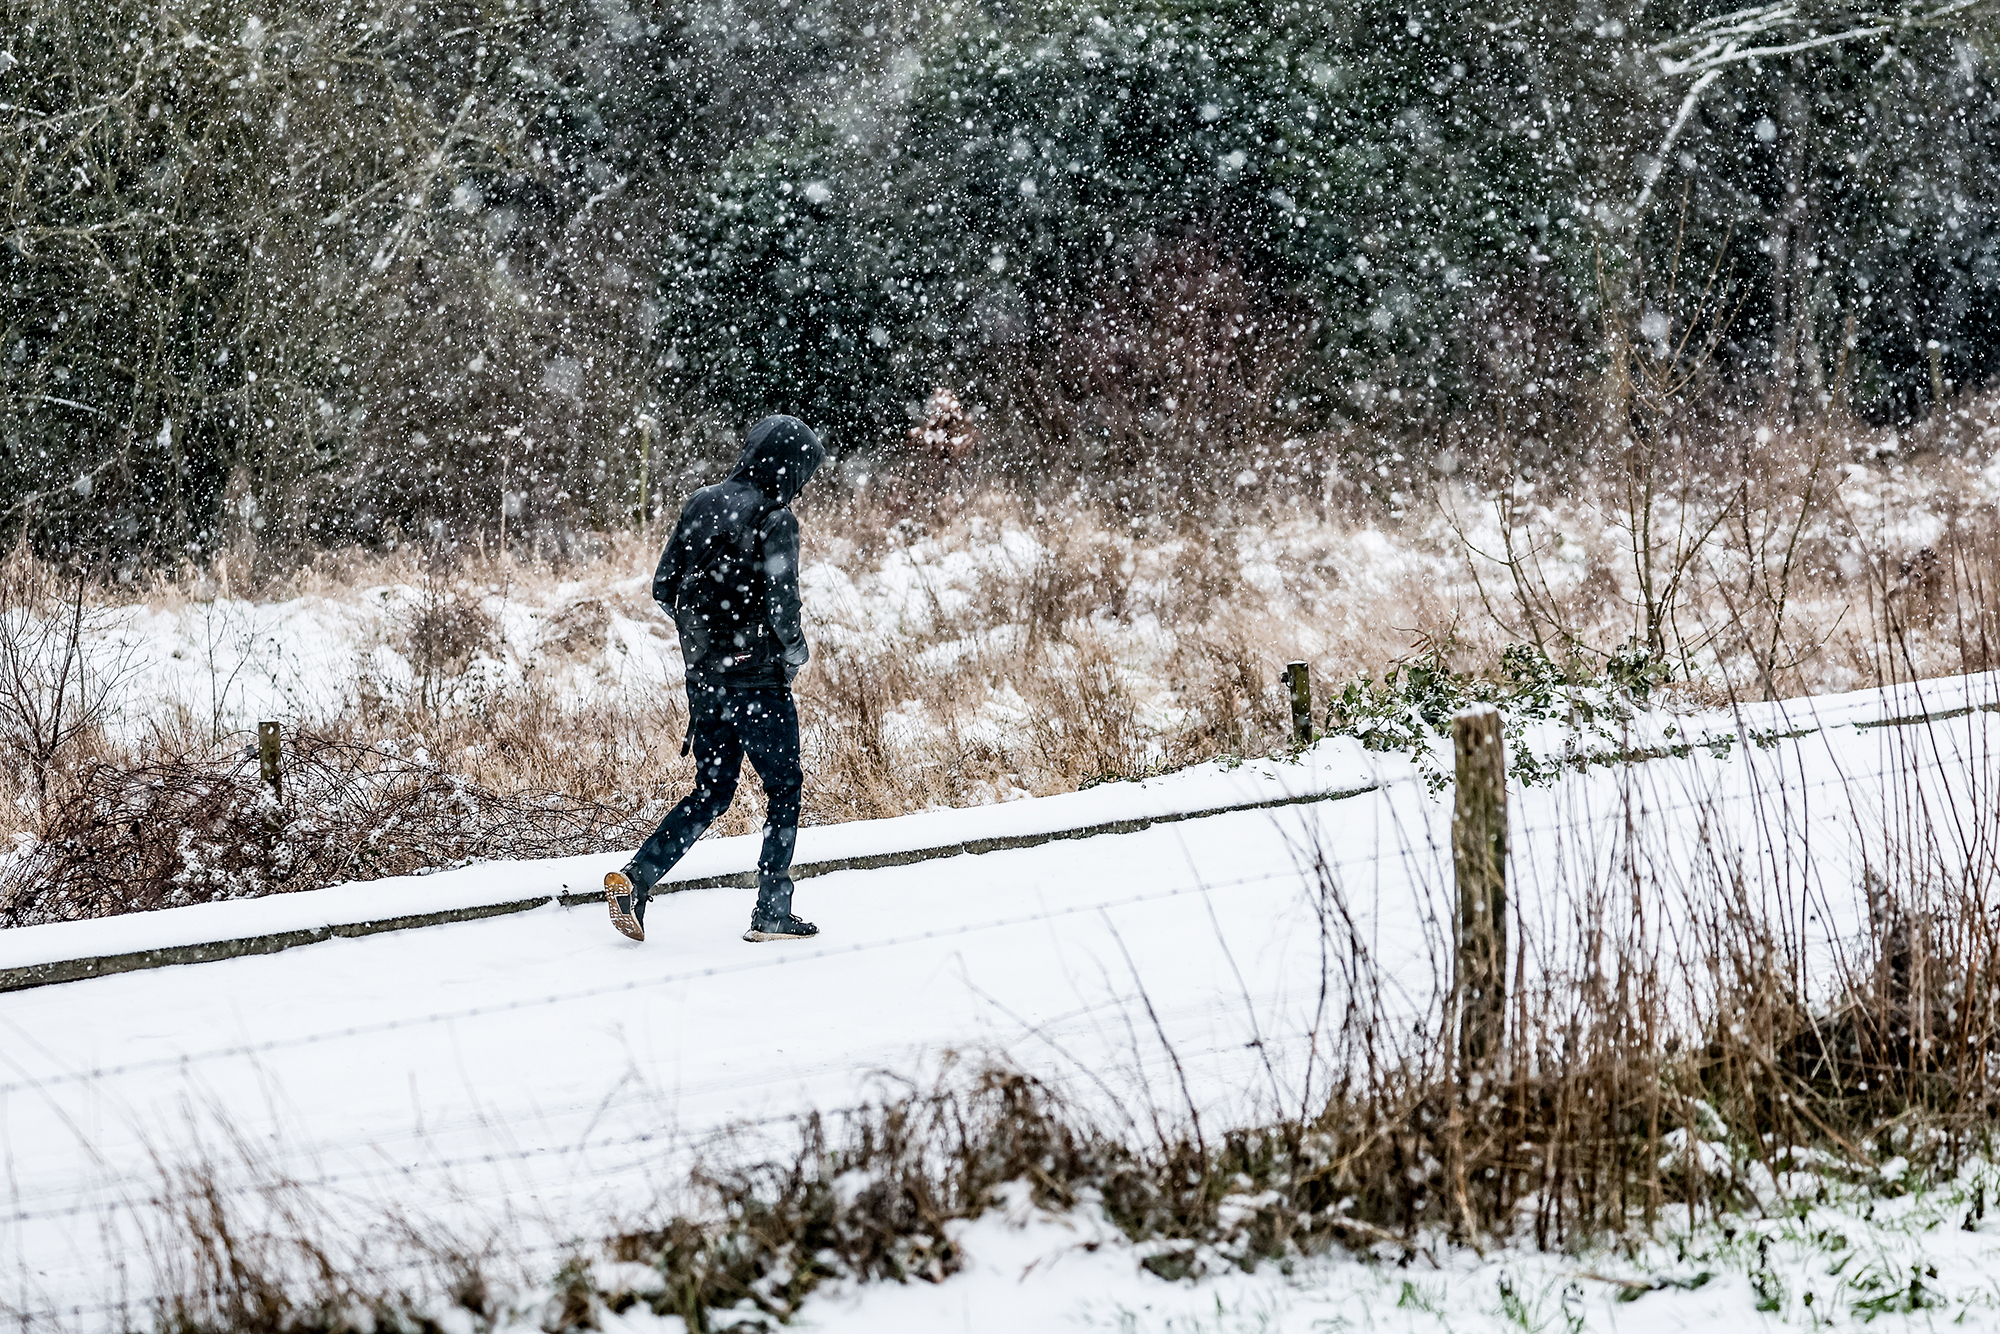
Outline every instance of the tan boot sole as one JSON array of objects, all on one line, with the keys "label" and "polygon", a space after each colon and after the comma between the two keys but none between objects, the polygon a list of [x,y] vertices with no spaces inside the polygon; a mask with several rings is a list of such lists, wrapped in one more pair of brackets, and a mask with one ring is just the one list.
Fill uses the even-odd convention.
[{"label": "tan boot sole", "polygon": [[643,927],[634,914],[620,908],[618,899],[622,896],[630,903],[635,893],[635,888],[629,878],[620,871],[607,872],[604,878],[605,895],[610,914],[611,924],[623,935],[635,941],[643,942],[645,938]]},{"label": "tan boot sole", "polygon": [[810,935],[793,935],[789,934],[760,932],[753,929],[745,932],[742,937],[745,942],[758,943],[775,941],[804,940],[816,938]]}]

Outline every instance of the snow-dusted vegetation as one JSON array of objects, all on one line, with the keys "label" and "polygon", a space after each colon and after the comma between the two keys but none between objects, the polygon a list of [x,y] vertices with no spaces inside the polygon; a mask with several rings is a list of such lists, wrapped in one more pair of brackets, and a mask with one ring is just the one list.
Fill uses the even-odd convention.
[{"label": "snow-dusted vegetation", "polygon": [[[860,477],[801,505],[806,534],[802,587],[816,658],[797,683],[809,767],[808,824],[1015,799],[1292,745],[1283,665],[1304,660],[1316,679],[1315,727],[1409,753],[1441,737],[1451,711],[1480,699],[1504,703],[1520,729],[1560,725],[1573,749],[1614,748],[1634,716],[1988,668],[2000,636],[1990,595],[2000,555],[1987,524],[1997,480],[1982,462],[2000,434],[1982,398],[1947,421],[1965,452],[1905,451],[1894,434],[1857,431],[1788,456],[1774,443],[1752,486],[1718,489],[1710,472],[1678,459],[1636,516],[1628,477],[1585,472],[1558,494],[1441,477],[1431,498],[1389,518],[1333,478],[1319,495],[1242,495],[1201,521],[1123,517],[1076,497],[1058,507],[1003,487],[916,502],[895,478]],[[410,547],[326,553],[279,580],[257,581],[226,557],[128,585],[90,586],[76,617],[57,614],[75,588],[44,563],[16,560],[11,624],[45,626],[44,643],[0,645],[25,671],[76,631],[80,646],[71,730],[39,758],[24,722],[47,707],[18,689],[10,738],[26,761],[4,778],[13,843],[0,910],[17,923],[316,887],[350,877],[637,843],[687,780],[682,666],[671,623],[650,600],[655,530],[604,535],[571,557]],[[276,841],[251,836],[267,816],[246,738],[264,717],[291,730],[292,819]],[[762,811],[753,792],[725,820],[722,833],[757,828]],[[93,889],[112,866],[117,893]]]},{"label": "snow-dusted vegetation", "polygon": [[[1987,1214],[2000,1160],[1993,713],[2000,704],[2000,9],[1993,0],[1767,4],[1225,0],[414,0],[0,0],[0,984],[0,1315],[30,1330],[496,1333],[501,1330],[1599,1328],[1900,1320],[2000,1327]],[[750,784],[661,892],[642,947],[585,904],[696,778],[681,640],[653,600],[653,568],[690,491],[727,473],[750,423],[777,412],[830,455],[796,505],[808,664],[794,682],[806,778],[799,867],[827,936],[741,951],[731,919],[765,808]],[[1454,824],[1456,716],[1493,707],[1512,820]]]}]

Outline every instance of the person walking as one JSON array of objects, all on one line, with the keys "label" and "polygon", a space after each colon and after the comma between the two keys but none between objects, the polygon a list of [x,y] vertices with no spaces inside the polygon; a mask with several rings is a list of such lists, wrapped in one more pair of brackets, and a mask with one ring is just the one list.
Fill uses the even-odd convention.
[{"label": "person walking", "polygon": [[798,523],[789,506],[824,460],[825,450],[809,427],[796,418],[776,414],[751,428],[736,468],[725,481],[697,490],[684,506],[655,574],[653,596],[675,621],[683,654],[690,720],[682,754],[696,757],[695,787],[623,868],[605,874],[604,889],[613,927],[632,940],[644,941],[644,913],[653,887],[733,801],[742,760],[748,757],[766,793],[767,815],[757,873],[758,891],[746,942],[810,938],[818,928],[792,914],[793,885],[789,873],[796,838],[803,782],[797,713],[790,685],[810,657],[800,620]]}]

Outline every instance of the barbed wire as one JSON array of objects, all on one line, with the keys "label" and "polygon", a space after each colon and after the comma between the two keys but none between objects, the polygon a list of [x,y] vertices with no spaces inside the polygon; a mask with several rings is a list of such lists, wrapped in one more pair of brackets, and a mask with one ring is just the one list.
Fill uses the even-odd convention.
[{"label": "barbed wire", "polygon": [[[0,1217],[0,1222],[17,1223],[89,1215],[104,1217],[119,1209],[134,1213],[145,1207],[161,1212],[181,1203],[227,1197],[316,1190],[363,1181],[424,1175],[463,1168],[526,1160],[538,1156],[580,1154],[598,1148],[624,1148],[661,1141],[692,1152],[700,1146],[776,1125],[843,1118],[893,1107],[950,1105],[966,1096],[961,1090],[943,1091],[733,1120],[694,1133],[642,1132],[565,1145],[541,1146],[468,1155],[416,1165],[394,1165],[299,1179],[287,1177],[131,1199],[101,1200],[58,1208],[21,1211]],[[22,1311],[0,1304],[0,1316],[22,1322],[125,1311],[165,1299],[162,1293],[103,1304]],[[611,1239],[612,1233],[604,1236],[518,1245],[510,1249],[512,1259],[542,1253],[576,1253]],[[1246,1044],[1233,1042],[1157,1057],[1153,1063],[1197,1059],[1243,1048]],[[1293,1029],[1274,1035],[1286,1039],[1315,1036],[1310,1029]]]},{"label": "barbed wire", "polygon": [[[306,1180],[284,1177],[223,1187],[211,1193],[232,1196],[291,1189],[313,1189],[402,1176],[414,1176],[467,1167],[525,1161],[540,1156],[562,1156],[585,1153],[595,1149],[665,1142],[668,1147],[689,1147],[749,1131],[786,1123],[853,1115],[881,1105],[875,1102],[730,1120],[696,1132],[644,1131],[559,1145],[539,1145],[456,1157],[323,1174]],[[139,1199],[128,1196],[98,1199],[70,1205],[21,1210],[0,1216],[0,1224],[35,1222],[144,1207],[165,1208],[181,1202],[208,1197],[207,1190],[154,1195]],[[323,1155],[366,1146],[370,1141],[351,1141],[311,1147],[310,1153]]]},{"label": "barbed wire", "polygon": [[[1378,852],[1330,859],[1318,854],[1310,865],[1219,882],[1203,882],[1103,902],[1078,905],[802,952],[793,951],[735,964],[721,964],[645,978],[418,1015],[405,1015],[363,1024],[74,1071],[66,1071],[0,1083],[0,1097],[146,1072],[180,1068],[456,1021],[495,1016],[707,978],[739,974],[1054,920],[1066,917],[1317,873],[1324,874],[1380,865],[1393,857],[1407,860],[1419,847],[1407,841],[1388,857]],[[1651,818],[1770,796],[1766,788],[1748,787],[1696,795],[1681,801],[1649,802],[1640,813]],[[1783,793],[1800,792],[1909,772],[1909,764],[1840,773],[1782,786]],[[1574,820],[1517,823],[1511,832],[1515,839],[1576,831]],[[1944,760],[1913,760],[1918,768],[1944,770]],[[1442,843],[1428,839],[1422,849],[1437,854],[1444,852]],[[1416,781],[1407,778],[1388,781],[1375,790]]]},{"label": "barbed wire", "polygon": [[[144,1072],[180,1068],[445,1023],[504,1014],[715,977],[745,973],[1059,919],[1064,917],[1300,876],[1378,866],[1394,857],[1407,860],[1420,846],[1407,842],[1389,857],[1377,852],[1330,859],[1319,856],[1309,865],[1221,882],[1203,882],[1103,902],[1071,906],[910,934],[798,952],[793,951],[735,964],[719,964],[657,976],[424,1014],[398,1016],[384,1020],[189,1053],[139,1060],[0,1083],[0,1097]],[[1767,789],[1753,787],[1698,795],[1682,801],[1649,803],[1641,813],[1655,817],[1769,796]],[[1891,775],[1886,766],[1857,773],[1850,771],[1784,786],[1783,792],[1797,792]],[[1544,834],[1575,832],[1574,821],[1519,823],[1511,831],[1515,839]],[[1917,761],[1923,769],[1944,769],[1943,760]],[[1427,840],[1422,849],[1441,855],[1443,844]]]},{"label": "barbed wire", "polygon": [[[700,1130],[641,1131],[563,1145],[538,1145],[473,1154],[415,1164],[399,1164],[327,1174],[312,1179],[239,1184],[217,1192],[226,1195],[250,1194],[281,1187],[317,1188],[361,1181],[425,1174],[465,1167],[524,1161],[541,1156],[579,1154],[596,1149],[657,1142],[687,1149],[754,1130],[821,1117],[843,1117],[879,1108],[889,1100],[879,1098],[867,1102],[721,1121]],[[197,1196],[192,1195],[101,1198],[67,1205],[22,1209],[0,1216],[0,1223],[45,1221],[143,1206],[162,1207]],[[382,1143],[378,1137],[315,1144],[301,1151],[318,1156],[374,1147]],[[1244,1045],[1235,1043],[1180,1054],[1188,1059],[1209,1056]],[[924,1104],[951,1100],[955,1092],[918,1097]],[[843,1067],[843,1073],[852,1074],[873,1069],[873,1061]],[[1039,1037],[1046,1025],[1025,1025],[1021,1038]],[[100,1192],[108,1185],[137,1186],[138,1178],[128,1177],[117,1183],[99,1183]],[[1071,1018],[1105,1008],[1107,1002],[1067,1016]],[[1313,1037],[1311,1030],[1299,1030],[1283,1035]]]},{"label": "barbed wire", "polygon": [[[1720,805],[1787,796],[1835,786],[1850,787],[1867,780],[1890,780],[1931,772],[1964,771],[1964,766],[1953,766],[1947,759],[1917,757],[1909,762],[1857,769],[1847,768],[1816,779],[1779,782],[1773,785],[1732,786],[1719,782],[1711,791],[1676,801],[1649,800],[1639,807],[1638,815],[1649,817],[1710,809]],[[1515,837],[1534,834],[1591,832],[1572,819],[1547,822],[1522,822],[1511,826],[1510,834]],[[1617,814],[1628,798],[1621,792],[1612,799],[1617,804],[1602,814]],[[2000,771],[1994,774],[1996,786],[2000,786]]]},{"label": "barbed wire", "polygon": [[[774,956],[760,960],[611,985],[418,1016],[188,1054],[58,1074],[0,1085],[0,1095],[44,1090],[50,1087],[167,1068],[184,1068],[219,1059],[235,1059],[342,1038],[403,1029],[423,1024],[496,1014],[715,975],[778,966],[801,960],[799,955]],[[1382,859],[1375,853],[1328,860],[1315,845],[1311,864],[1218,882],[1202,882],[1103,903],[1078,905],[812,952],[807,958],[821,958],[1057,919],[1061,917],[1293,878],[1378,865]],[[469,1156],[416,1166],[397,1165],[368,1171],[334,1174],[315,1183],[323,1185],[518,1160],[633,1142],[630,1136],[571,1146],[541,1146]],[[83,1215],[130,1202],[100,1199],[72,1205],[20,1210],[0,1217],[0,1221],[22,1223]],[[809,1111],[731,1123],[701,1133],[710,1136],[805,1118]],[[363,1145],[316,1145],[315,1152],[334,1152]],[[835,1109],[827,1114],[846,1115],[863,1109],[860,1105]],[[670,1133],[641,1135],[639,1142],[672,1137]]]},{"label": "barbed wire", "polygon": [[[145,1059],[0,1083],[0,1097],[44,1091],[54,1087],[302,1048],[337,1040],[413,1029],[439,1023],[492,1016],[720,976],[730,976],[1025,925],[1306,875],[1309,868],[1296,867],[1220,882],[1204,881],[1165,890],[908,934],[805,951],[790,950],[735,964],[719,964],[667,974],[413,1016],[399,1016],[384,1020],[177,1055]],[[1329,869],[1373,864],[1377,857],[1356,857],[1326,863]]]}]

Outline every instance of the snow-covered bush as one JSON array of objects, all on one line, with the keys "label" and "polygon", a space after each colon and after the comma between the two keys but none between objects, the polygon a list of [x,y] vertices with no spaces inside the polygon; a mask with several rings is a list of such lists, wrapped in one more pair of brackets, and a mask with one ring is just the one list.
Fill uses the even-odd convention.
[{"label": "snow-covered bush", "polygon": [[1561,667],[1537,644],[1510,644],[1503,650],[1497,670],[1477,674],[1452,667],[1453,646],[1448,637],[1433,643],[1426,652],[1388,667],[1379,683],[1367,673],[1339,685],[1327,707],[1326,733],[1356,737],[1369,750],[1410,754],[1434,791],[1449,785],[1451,720],[1458,712],[1479,704],[1499,706],[1508,745],[1510,775],[1524,783],[1548,782],[1558,774],[1563,756],[1540,755],[1525,742],[1530,725],[1554,721],[1567,732],[1566,752],[1594,754],[1622,744],[1624,725],[1649,703],[1655,688],[1671,679],[1668,666],[1635,644],[1612,655],[1595,671],[1573,658]]}]

